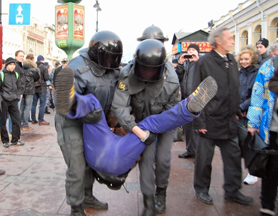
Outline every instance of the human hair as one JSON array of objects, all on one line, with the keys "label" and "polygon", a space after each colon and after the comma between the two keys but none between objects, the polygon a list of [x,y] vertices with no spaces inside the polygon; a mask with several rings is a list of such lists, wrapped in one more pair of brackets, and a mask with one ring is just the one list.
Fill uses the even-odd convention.
[{"label": "human hair", "polygon": [[246,53],[249,53],[251,57],[252,61],[251,63],[254,67],[257,64],[258,60],[258,54],[255,46],[251,45],[247,45],[243,47],[242,47],[238,55],[238,62],[240,62],[240,56]]},{"label": "human hair", "polygon": [[271,52],[273,52],[277,50],[278,50],[278,42],[274,42],[269,46],[268,46],[267,50],[267,54],[270,55],[271,55]]},{"label": "human hair", "polygon": [[25,54],[26,53],[22,50],[18,50],[15,52],[15,56],[18,56],[19,53],[22,52]]},{"label": "human hair", "polygon": [[32,54],[28,54],[26,57],[26,59],[32,60],[35,59],[34,55]]},{"label": "human hair", "polygon": [[[6,60],[4,59],[2,59],[2,64],[5,64],[6,62]],[[2,67],[1,65],[0,67]]]},{"label": "human hair", "polygon": [[209,36],[208,37],[208,41],[214,49],[215,47],[216,49],[216,38],[218,38],[222,39],[223,37],[223,32],[230,29],[226,28],[227,27],[219,27],[221,28],[216,28],[210,32]]}]

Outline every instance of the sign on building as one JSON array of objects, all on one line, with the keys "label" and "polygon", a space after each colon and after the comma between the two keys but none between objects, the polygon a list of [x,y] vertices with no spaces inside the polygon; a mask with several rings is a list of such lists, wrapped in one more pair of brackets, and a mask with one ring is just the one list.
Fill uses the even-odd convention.
[{"label": "sign on building", "polygon": [[11,3],[9,6],[9,25],[30,25],[31,21],[31,4],[29,3]]}]

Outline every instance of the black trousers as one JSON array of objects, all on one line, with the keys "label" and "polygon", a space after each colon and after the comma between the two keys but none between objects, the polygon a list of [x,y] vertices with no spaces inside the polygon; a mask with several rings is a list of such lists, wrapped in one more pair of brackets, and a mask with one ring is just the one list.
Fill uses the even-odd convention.
[{"label": "black trousers", "polygon": [[[270,211],[275,211],[276,194],[277,190],[278,176],[278,156],[276,155],[269,155],[269,159],[267,165],[267,170],[266,177],[262,178],[261,195],[261,202],[262,208],[272,210]],[[269,144],[272,149],[278,150],[277,139],[278,138],[277,133],[273,132],[270,131],[270,144]]]},{"label": "black trousers", "polygon": [[199,136],[195,130],[193,126],[193,124],[192,122],[184,125],[183,124],[183,129],[185,137],[186,149],[190,155],[195,155],[198,142],[199,142]]},{"label": "black trousers", "polygon": [[232,139],[223,140],[217,139],[211,139],[200,136],[200,139],[197,147],[195,159],[194,180],[194,188],[197,193],[203,192],[208,193],[210,185],[211,179],[212,161],[216,144],[220,149],[224,167],[224,183],[223,187],[227,195],[231,195],[237,191],[241,186],[242,179],[241,160],[241,152],[240,148],[238,144],[238,138],[236,137]]},{"label": "black trousers", "polygon": [[1,106],[2,106],[1,119],[1,137],[2,143],[7,143],[9,142],[9,138],[8,133],[6,127],[6,121],[8,117],[8,115],[9,113],[12,121],[12,138],[11,143],[16,143],[20,138],[20,127],[21,121],[20,116],[20,112],[18,108],[18,100],[8,101],[2,99]]}]

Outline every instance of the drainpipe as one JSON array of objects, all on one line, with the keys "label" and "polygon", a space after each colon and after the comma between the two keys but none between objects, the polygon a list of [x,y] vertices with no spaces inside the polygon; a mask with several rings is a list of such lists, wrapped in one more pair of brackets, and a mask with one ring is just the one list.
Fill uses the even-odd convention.
[{"label": "drainpipe", "polygon": [[231,15],[231,19],[232,19],[234,23],[235,33],[235,53],[238,53],[238,46],[239,48],[237,41],[238,43],[237,36],[237,25],[233,15]]},{"label": "drainpipe", "polygon": [[261,21],[262,29],[262,33],[261,37],[263,38],[264,36],[264,34],[263,23],[264,25],[263,21],[263,17],[264,13],[261,7],[260,6],[259,1],[261,0],[256,0],[257,7],[258,7],[261,14]]}]

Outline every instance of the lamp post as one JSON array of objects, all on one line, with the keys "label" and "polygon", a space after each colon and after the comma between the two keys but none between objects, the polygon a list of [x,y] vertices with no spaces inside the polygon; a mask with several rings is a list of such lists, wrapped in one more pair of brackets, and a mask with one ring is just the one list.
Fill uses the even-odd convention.
[{"label": "lamp post", "polygon": [[98,32],[98,11],[101,11],[101,9],[99,5],[98,0],[96,0],[96,4],[92,7],[96,8],[97,15],[96,18],[96,32]]}]

